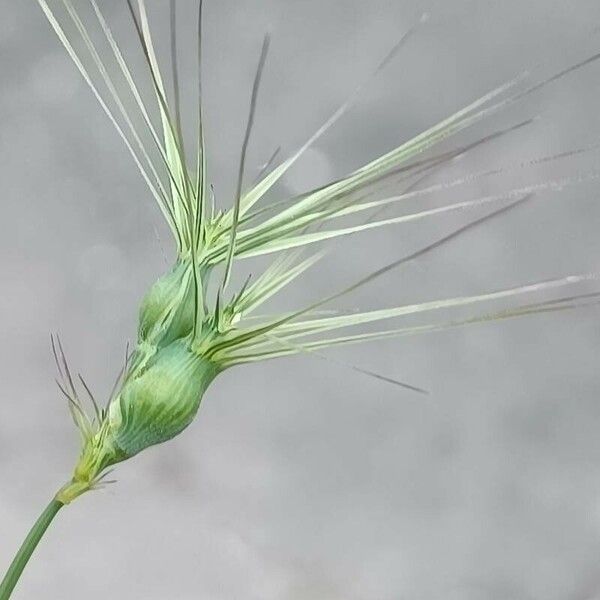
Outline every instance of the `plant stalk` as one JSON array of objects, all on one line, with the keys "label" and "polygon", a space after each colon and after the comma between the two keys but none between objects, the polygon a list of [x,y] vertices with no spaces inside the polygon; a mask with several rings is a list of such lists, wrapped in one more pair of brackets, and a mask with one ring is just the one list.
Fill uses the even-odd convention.
[{"label": "plant stalk", "polygon": [[54,498],[45,509],[31,529],[12,562],[4,578],[0,584],[0,600],[8,600],[20,578],[22,573],[38,544],[51,523],[59,511],[64,505],[63,503]]}]

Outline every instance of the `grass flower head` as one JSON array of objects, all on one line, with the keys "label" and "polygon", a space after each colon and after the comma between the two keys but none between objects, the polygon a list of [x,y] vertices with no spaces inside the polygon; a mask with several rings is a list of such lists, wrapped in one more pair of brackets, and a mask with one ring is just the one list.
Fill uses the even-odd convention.
[{"label": "grass flower head", "polygon": [[[382,209],[401,207],[403,202],[437,191],[441,186],[418,187],[428,174],[468,151],[529,124],[529,120],[488,135],[467,146],[435,154],[432,149],[445,140],[514,103],[560,77],[598,58],[594,56],[544,81],[524,87],[528,74],[520,74],[441,122],[344,177],[305,194],[260,204],[265,196],[296,162],[344,113],[363,86],[287,159],[268,166],[255,184],[245,185],[246,158],[270,43],[269,35],[264,40],[250,97],[247,126],[241,150],[236,193],[228,210],[217,210],[209,182],[203,131],[202,88],[199,80],[195,159],[187,157],[179,101],[176,27],[172,26],[172,66],[173,92],[169,94],[154,46],[145,0],[127,1],[133,29],[139,41],[155,96],[147,101],[96,0],[87,0],[111,54],[103,58],[72,0],[60,0],[63,18],[77,31],[86,51],[78,52],[56,13],[45,0],[37,0],[57,34],[123,140],[173,234],[177,252],[173,267],[156,281],[141,302],[137,343],[125,365],[117,387],[107,406],[88,415],[75,388],[61,349],[56,352],[62,384],[84,444],[72,481],[57,495],[64,504],[100,483],[106,469],[180,433],[194,419],[206,389],[217,375],[232,366],[388,337],[410,335],[463,324],[571,307],[574,297],[516,306],[499,313],[481,314],[462,321],[409,327],[388,326],[400,317],[516,296],[578,283],[593,276],[573,276],[470,296],[349,314],[325,313],[333,301],[447,242],[471,228],[522,203],[539,190],[565,185],[565,181],[550,182],[384,218]],[[301,309],[274,316],[259,316],[257,310],[320,261],[322,243],[366,231],[488,206],[495,209],[415,253],[392,262],[348,287]],[[241,260],[266,255],[273,259],[265,270],[236,289],[232,287],[231,274]],[[410,38],[415,28],[405,33],[375,71],[383,69]],[[198,24],[198,66],[201,73],[202,10],[200,5]],[[380,322],[386,325],[379,331],[360,331],[363,326]],[[391,182],[395,187],[394,195],[381,195]],[[449,182],[446,187],[460,186],[466,179]],[[153,110],[159,115],[160,125],[153,122]],[[171,1],[172,25],[176,6]],[[146,133],[151,145],[141,140]]]},{"label": "grass flower head", "polygon": [[[156,53],[145,0],[126,0],[132,26],[145,62],[146,73],[134,73],[104,15],[99,0],[38,0],[40,7],[127,148],[173,236],[176,251],[171,268],[156,280],[141,301],[136,344],[127,355],[109,401],[101,406],[82,379],[73,377],[58,337],[52,339],[62,392],[66,397],[83,446],[72,476],[33,528],[0,588],[0,600],[8,599],[24,566],[57,510],[88,491],[104,485],[113,466],[179,434],[193,421],[207,388],[218,375],[234,366],[299,354],[313,354],[329,348],[387,338],[414,335],[475,323],[566,309],[597,301],[598,292],[570,291],[539,300],[528,296],[574,286],[596,278],[593,274],[572,275],[464,296],[349,313],[334,310],[335,301],[440,247],[468,231],[523,204],[535,194],[599,176],[596,172],[566,179],[546,181],[484,196],[411,211],[403,208],[408,202],[502,171],[483,172],[440,184],[427,184],[427,177],[456,158],[531,124],[531,118],[487,134],[468,144],[439,151],[437,146],[600,57],[598,53],[543,80],[531,82],[531,73],[520,74],[433,126],[345,176],[309,192],[268,202],[266,197],[310,147],[338,121],[367,83],[361,85],[337,111],[287,159],[278,162],[275,154],[254,184],[246,184],[246,160],[271,40],[266,36],[257,59],[256,77],[249,98],[247,126],[241,147],[236,189],[227,210],[217,208],[212,188],[204,139],[201,76],[198,82],[197,113],[193,131],[184,125],[180,106],[174,0],[170,0],[172,48],[170,78],[166,77]],[[395,226],[456,213],[469,215],[480,210],[461,226],[410,255],[400,257],[346,287],[305,306],[274,315],[263,313],[264,305],[318,264],[328,242],[380,228]],[[235,283],[240,263],[254,257],[269,257],[268,266],[239,284]],[[457,306],[477,309],[469,318],[437,321],[434,314]],[[415,28],[408,30],[375,70],[378,74],[410,39]],[[198,70],[202,73],[202,1],[198,14]],[[402,325],[401,319],[418,314],[433,317],[421,325]],[[510,301],[503,311],[478,308],[496,300]],[[550,162],[582,151],[578,150],[540,159]],[[142,79],[151,84],[152,96],[143,93]],[[393,382],[416,391],[423,391],[402,382]]]}]

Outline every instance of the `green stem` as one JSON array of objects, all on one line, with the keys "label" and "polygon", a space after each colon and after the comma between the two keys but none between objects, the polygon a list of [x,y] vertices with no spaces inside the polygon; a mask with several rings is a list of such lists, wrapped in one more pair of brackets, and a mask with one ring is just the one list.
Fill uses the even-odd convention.
[{"label": "green stem", "polygon": [[64,504],[56,499],[53,499],[35,523],[21,546],[0,585],[0,600],[8,600],[12,593],[24,569],[38,544],[52,521]]}]

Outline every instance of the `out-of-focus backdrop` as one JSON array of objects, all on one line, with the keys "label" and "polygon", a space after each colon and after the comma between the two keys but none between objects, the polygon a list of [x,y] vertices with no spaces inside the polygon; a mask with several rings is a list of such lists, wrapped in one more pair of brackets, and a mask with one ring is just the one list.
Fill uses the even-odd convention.
[{"label": "out-of-focus backdrop", "polygon": [[[303,357],[232,370],[219,378],[206,397],[198,420],[176,441],[147,452],[117,470],[118,485],[87,495],[59,516],[19,586],[15,599],[113,598],[155,600],[229,599],[292,600],[589,600],[600,598],[600,307],[484,325],[331,352],[328,356],[431,390],[426,398],[316,357]],[[59,330],[72,363],[101,398],[107,396],[123,359],[126,340],[135,338],[136,307],[143,292],[170,260],[172,249],[160,217],[129,156],[33,0],[0,0],[0,565],[6,565],[41,507],[68,476],[79,444],[54,378],[48,334]],[[269,29],[273,36],[249,163],[250,178],[277,145],[291,152],[345,99],[424,10],[431,15],[394,62],[369,85],[351,111],[301,161],[273,196],[297,193],[344,174],[389,149],[528,67],[536,81],[600,50],[600,6],[596,0],[421,1],[417,0],[205,0],[205,87],[210,176],[222,205],[231,203],[250,87],[263,33]],[[540,194],[534,201],[342,301],[345,308],[372,308],[473,293],[600,268],[600,184],[592,181]],[[433,177],[437,182],[598,143],[600,135],[600,64],[593,64],[532,96],[446,145],[446,149],[530,117],[540,116],[533,124],[463,158]],[[467,213],[370,233],[338,243],[325,262],[277,303],[276,308],[300,306],[414,249],[479,213]],[[590,152],[571,159],[510,170],[419,201],[427,207],[595,169],[600,153]],[[178,0],[184,110],[194,110],[194,1]],[[124,0],[101,2],[118,38],[140,72],[143,68]],[[148,0],[161,55],[168,53],[168,2]],[[90,15],[87,1],[76,0],[84,15]]]}]

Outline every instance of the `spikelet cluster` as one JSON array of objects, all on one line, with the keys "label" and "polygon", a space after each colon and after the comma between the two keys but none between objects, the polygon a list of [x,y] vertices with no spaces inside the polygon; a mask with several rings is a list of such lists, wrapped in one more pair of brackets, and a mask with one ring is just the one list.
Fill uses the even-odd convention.
[{"label": "spikelet cluster", "polygon": [[[412,335],[466,324],[573,307],[582,301],[574,294],[542,301],[514,304],[500,313],[479,312],[470,319],[403,327],[396,322],[404,316],[481,303],[575,285],[594,275],[571,276],[468,296],[347,314],[329,310],[332,301],[429,252],[474,227],[522,204],[536,192],[563,187],[572,181],[546,182],[415,212],[402,211],[403,202],[465,183],[467,178],[424,187],[425,177],[455,158],[530,124],[531,119],[485,135],[469,145],[435,153],[435,146],[598,58],[597,54],[543,81],[531,83],[528,72],[518,75],[437,124],[337,181],[296,197],[284,197],[268,204],[263,200],[300,157],[344,114],[364,84],[290,157],[278,163],[275,155],[254,185],[244,185],[246,155],[270,43],[269,36],[264,41],[249,104],[248,124],[242,146],[236,193],[228,210],[216,209],[207,171],[203,130],[202,87],[198,86],[198,108],[194,158],[186,156],[179,106],[177,59],[172,57],[173,92],[169,92],[154,48],[149,17],[144,0],[127,0],[132,32],[137,37],[148,71],[134,74],[103,14],[99,0],[84,0],[88,15],[85,20],[71,0],[37,0],[50,23],[125,144],[172,233],[178,250],[172,268],[155,282],[141,302],[137,339],[107,405],[101,409],[92,396],[93,414],[85,409],[58,340],[53,341],[63,389],[82,438],[82,450],[71,481],[59,492],[58,499],[66,504],[82,493],[106,482],[107,469],[149,447],[173,438],[193,421],[204,393],[216,376],[232,366],[388,337]],[[464,210],[481,208],[487,212],[419,251],[384,266],[350,286],[301,309],[273,316],[259,316],[255,311],[317,263],[323,254],[314,249],[333,239]],[[239,260],[264,255],[274,258],[267,268],[237,289],[231,289],[231,274]],[[389,63],[414,32],[414,28],[406,32],[375,72]],[[141,92],[140,77],[149,78],[155,95],[147,99]],[[201,73],[202,10],[198,14],[198,60]],[[93,40],[99,33],[104,39],[104,57]],[[365,331],[362,326],[382,322],[382,329]],[[398,211],[383,219],[383,208]],[[382,193],[393,184],[394,195]],[[171,33],[176,48],[176,26]]]}]

